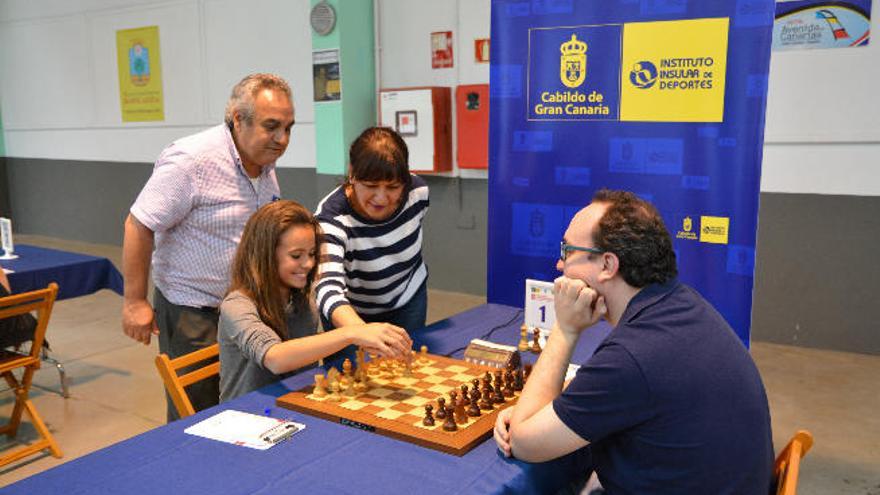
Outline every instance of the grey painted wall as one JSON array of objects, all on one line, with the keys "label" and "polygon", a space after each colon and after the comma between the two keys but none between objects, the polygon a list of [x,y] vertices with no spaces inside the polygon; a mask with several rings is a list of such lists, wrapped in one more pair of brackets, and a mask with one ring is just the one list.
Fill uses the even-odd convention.
[{"label": "grey painted wall", "polygon": [[0,157],[0,217],[9,217],[11,214],[9,198],[9,192],[7,176],[6,158],[1,156]]},{"label": "grey painted wall", "polygon": [[[880,332],[872,311],[880,278],[880,264],[876,260],[877,244],[880,239],[880,197],[872,197],[761,193],[752,333],[752,339],[811,347],[880,354]],[[79,162],[6,158],[5,163],[12,216],[17,232],[109,244],[122,244],[122,219],[151,172],[151,164]],[[427,176],[432,202],[425,224],[424,253],[430,272],[429,287],[475,294],[486,294],[487,181]],[[278,178],[284,198],[294,199],[313,209],[324,195],[341,182],[341,177],[317,175],[313,169],[278,169]],[[0,173],[0,195],[5,185]]]},{"label": "grey painted wall", "polygon": [[880,197],[761,193],[760,204],[755,286],[753,299],[752,338],[756,340],[874,354],[880,354],[880,327],[875,314],[880,286],[880,263],[877,256],[880,237]]}]

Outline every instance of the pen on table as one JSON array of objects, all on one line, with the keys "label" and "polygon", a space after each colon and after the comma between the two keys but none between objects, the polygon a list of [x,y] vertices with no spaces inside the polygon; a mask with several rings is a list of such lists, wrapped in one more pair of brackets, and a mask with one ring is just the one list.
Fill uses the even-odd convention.
[{"label": "pen on table", "polygon": [[291,423],[282,423],[260,434],[260,438],[265,442],[274,444],[282,441],[288,438],[298,431],[298,427]]}]

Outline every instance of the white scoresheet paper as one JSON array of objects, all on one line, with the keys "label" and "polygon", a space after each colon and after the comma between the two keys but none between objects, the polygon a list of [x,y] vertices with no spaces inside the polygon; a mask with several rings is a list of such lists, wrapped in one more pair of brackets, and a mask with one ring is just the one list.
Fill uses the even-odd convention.
[{"label": "white scoresheet paper", "polygon": [[185,433],[223,442],[260,450],[268,449],[277,443],[306,428],[304,424],[267,416],[262,416],[234,410],[226,410],[208,418],[184,430]]}]

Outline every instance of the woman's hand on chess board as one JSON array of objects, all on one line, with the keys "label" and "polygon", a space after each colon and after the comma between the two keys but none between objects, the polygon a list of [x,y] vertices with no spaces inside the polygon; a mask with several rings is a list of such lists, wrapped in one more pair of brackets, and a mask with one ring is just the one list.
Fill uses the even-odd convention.
[{"label": "woman's hand on chess board", "polygon": [[403,328],[387,323],[367,323],[362,325],[354,325],[343,328],[350,334],[351,343],[364,348],[369,353],[394,359],[403,359],[411,355],[412,340]]}]

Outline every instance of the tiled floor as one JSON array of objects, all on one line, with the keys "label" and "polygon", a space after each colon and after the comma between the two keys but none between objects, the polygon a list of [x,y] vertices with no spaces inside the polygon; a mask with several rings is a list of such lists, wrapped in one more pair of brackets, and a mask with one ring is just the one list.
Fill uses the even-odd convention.
[{"label": "tiled floor", "polygon": [[[32,398],[64,451],[64,459],[56,459],[48,455],[34,456],[17,464],[0,468],[0,487],[164,424],[164,402],[161,384],[152,361],[157,351],[155,342],[148,348],[125,337],[120,328],[121,298],[107,290],[94,295],[56,303],[48,333],[56,358],[63,362],[71,381],[71,398],[63,399],[56,391],[60,389],[58,375],[53,367],[46,366],[37,373]],[[809,349],[755,342],[752,354],[761,371],[770,399],[775,445],[778,451],[798,428],[812,431],[816,441],[814,448],[803,461],[799,486],[801,494],[880,495],[880,357]],[[440,319],[485,302],[482,297],[432,290],[429,296],[429,321]],[[95,245],[22,235],[16,241],[106,256],[120,265],[120,248],[112,246]],[[7,419],[11,411],[12,393],[4,390],[0,395],[0,421]],[[24,442],[35,437],[35,431],[26,423],[16,439]],[[718,455],[725,455],[721,446]]]}]

